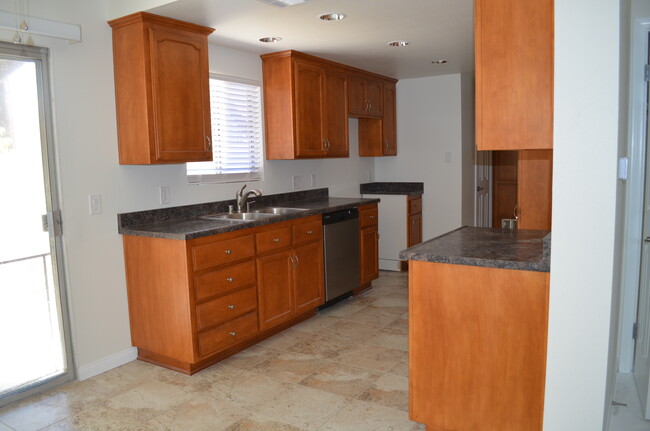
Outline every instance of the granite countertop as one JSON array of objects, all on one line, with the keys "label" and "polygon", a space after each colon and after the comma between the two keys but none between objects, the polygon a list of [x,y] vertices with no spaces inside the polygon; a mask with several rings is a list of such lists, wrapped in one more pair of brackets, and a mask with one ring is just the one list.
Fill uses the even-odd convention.
[{"label": "granite countertop", "polygon": [[328,196],[328,189],[317,189],[304,192],[297,192],[263,196],[254,198],[255,203],[251,205],[251,209],[275,206],[283,207],[301,208],[305,211],[284,214],[257,220],[245,221],[237,221],[206,219],[201,217],[210,214],[223,213],[228,211],[228,205],[234,205],[234,200],[223,201],[152,210],[118,214],[118,230],[119,234],[182,240],[188,240],[263,225],[340,210],[347,209],[363,205],[379,202],[379,199],[357,198],[340,198]]},{"label": "granite countertop", "polygon": [[423,182],[375,182],[371,183],[360,184],[360,190],[361,194],[373,194],[396,195],[416,195],[423,194]]},{"label": "granite countertop", "polygon": [[400,259],[474,266],[544,272],[550,272],[550,263],[551,233],[547,231],[531,230],[516,230],[468,227],[462,227],[455,230],[400,252]]}]

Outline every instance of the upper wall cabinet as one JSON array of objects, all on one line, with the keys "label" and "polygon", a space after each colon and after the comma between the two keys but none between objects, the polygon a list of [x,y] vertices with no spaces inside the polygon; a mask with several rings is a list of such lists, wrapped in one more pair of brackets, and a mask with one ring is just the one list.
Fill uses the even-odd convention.
[{"label": "upper wall cabinet", "polygon": [[349,157],[346,99],[346,76],[345,71],[318,59],[292,50],[283,52],[263,55],[264,109],[266,137],[266,159],[286,159],[340,157]]},{"label": "upper wall cabinet", "polygon": [[[295,51],[284,51],[261,56],[263,65],[266,148],[266,159],[287,159],[349,157],[348,138],[348,116],[359,117],[359,156],[396,155],[395,132],[395,80]],[[368,127],[361,126],[363,121],[369,121]],[[359,96],[351,98],[351,92]]]},{"label": "upper wall cabinet", "polygon": [[383,85],[382,81],[362,74],[354,73],[348,76],[348,111],[351,116],[368,117],[381,117],[383,113]]},{"label": "upper wall cabinet", "polygon": [[476,124],[476,142],[478,150],[502,150],[551,149],[553,134],[553,71],[554,9],[553,0],[522,1],[502,0],[475,0]]},{"label": "upper wall cabinet", "polygon": [[212,160],[209,91],[209,74],[207,37],[214,29],[141,12],[110,21],[109,25],[113,28],[113,45],[119,153],[120,164],[162,164]]}]

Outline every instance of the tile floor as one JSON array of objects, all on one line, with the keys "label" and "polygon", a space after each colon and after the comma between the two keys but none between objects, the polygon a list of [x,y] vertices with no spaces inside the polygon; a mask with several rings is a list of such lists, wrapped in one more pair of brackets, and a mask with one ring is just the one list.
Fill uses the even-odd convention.
[{"label": "tile floor", "polygon": [[614,405],[611,410],[610,423],[609,431],[650,431],[650,421],[646,421],[643,417],[639,399],[632,374],[620,373],[617,376],[613,400],[619,403],[626,404],[625,406]]},{"label": "tile floor", "polygon": [[397,431],[424,430],[424,426],[408,420],[407,311],[407,278],[405,274],[382,272],[372,290],[322,311],[319,315],[293,327],[191,377],[141,362],[135,361],[82,382],[73,382],[50,392],[0,409],[0,431],[136,430],[141,431],[176,430],[209,431]]}]

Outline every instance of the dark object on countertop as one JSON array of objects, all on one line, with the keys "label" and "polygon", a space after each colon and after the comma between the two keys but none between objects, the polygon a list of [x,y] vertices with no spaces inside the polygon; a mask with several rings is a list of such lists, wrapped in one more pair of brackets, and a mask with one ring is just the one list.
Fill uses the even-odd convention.
[{"label": "dark object on countertop", "polygon": [[398,195],[410,195],[423,194],[423,182],[375,182],[371,183],[360,184],[360,194],[375,194]]}]

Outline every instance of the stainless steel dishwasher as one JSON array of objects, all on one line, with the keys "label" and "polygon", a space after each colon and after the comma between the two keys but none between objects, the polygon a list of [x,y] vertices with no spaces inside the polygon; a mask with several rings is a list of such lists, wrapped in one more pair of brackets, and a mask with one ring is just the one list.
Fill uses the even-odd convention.
[{"label": "stainless steel dishwasher", "polygon": [[360,280],[360,274],[359,225],[358,210],[355,208],[328,213],[323,215],[325,278],[325,300],[327,305],[350,295],[353,289],[359,286]]}]

